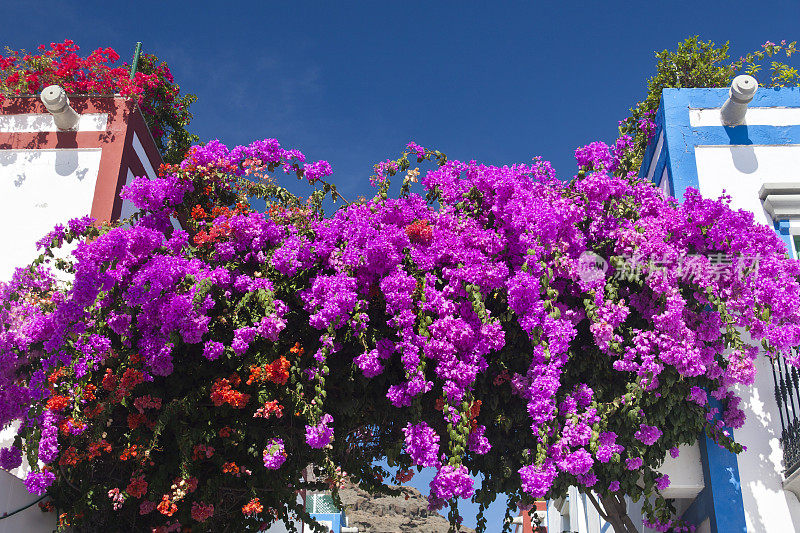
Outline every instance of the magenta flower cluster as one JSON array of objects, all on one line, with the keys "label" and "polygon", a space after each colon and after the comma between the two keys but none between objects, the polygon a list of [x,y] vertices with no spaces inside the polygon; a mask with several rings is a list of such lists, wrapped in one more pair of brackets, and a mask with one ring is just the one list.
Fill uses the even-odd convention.
[{"label": "magenta flower cluster", "polygon": [[[706,199],[691,188],[680,205],[651,184],[613,175],[631,142],[624,137],[613,147],[596,142],[575,152],[582,174],[569,183],[558,180],[549,164],[540,161],[501,167],[449,160],[421,179],[427,198],[413,193],[397,199],[378,197],[341,208],[330,218],[310,217],[306,226],[287,224],[260,212],[232,212],[213,221],[222,238],[209,243],[207,256],[195,255],[187,231],[173,230],[170,217],[195,186],[177,175],[135,180],[122,193],[144,211],[140,220],[80,244],[74,253],[74,279],[68,293],[53,291],[54,278],[43,270],[36,277],[19,270],[9,284],[0,284],[0,300],[7,301],[11,293],[51,292],[47,309],[20,298],[0,313],[0,424],[19,418],[38,428],[38,457],[47,464],[58,454],[57,417],[29,407],[49,395],[45,372],[74,362],[63,346],[77,342],[76,367],[91,373],[108,352],[111,340],[96,327],[92,312],[102,311],[115,334],[136,330],[127,342],[144,357],[148,380],[170,375],[184,354],[175,344],[196,345],[209,365],[225,358],[242,358],[266,343],[288,340],[287,316],[301,313],[318,342],[302,375],[321,390],[331,357],[347,357],[366,378],[385,380],[386,400],[411,420],[403,419],[404,453],[411,464],[437,468],[429,497],[433,509],[454,497],[470,497],[475,490],[466,466],[473,458],[499,452],[493,442],[501,427],[477,393],[489,381],[505,401],[520,404],[527,447],[515,457],[521,489],[532,498],[544,498],[558,480],[617,492],[621,485],[606,474],[626,468],[636,478],[652,445],[671,447],[663,415],[649,408],[662,395],[676,393],[699,420],[706,412],[708,393],[725,405],[720,418],[709,410],[708,428],[739,427],[744,419],[734,387],[753,383],[757,349],[732,336],[726,320],[797,364],[789,350],[800,343],[800,265],[786,257],[784,246],[771,229],[757,225],[750,214],[730,209],[728,198]],[[304,156],[269,139],[231,150],[215,141],[192,150],[183,168],[212,167],[239,177],[245,159],[256,159],[304,176],[312,183],[332,173],[327,162],[305,163]],[[212,321],[212,308],[258,294],[266,309],[250,321],[227,324]],[[308,447],[322,450],[334,441],[334,421],[319,397],[304,436]],[[614,273],[622,257],[667,265],[628,283]],[[723,276],[708,257],[718,253],[758,258],[758,268],[739,268]],[[629,387],[618,390],[581,370],[590,354]],[[263,456],[266,468],[278,469],[287,458],[282,439],[269,442]],[[595,276],[584,276],[588,253],[607,259],[612,268]],[[32,357],[41,362],[41,370],[20,386],[14,372]],[[29,475],[28,488],[40,494],[53,479],[51,471]],[[382,186],[399,164],[389,161],[376,165],[373,183]],[[690,283],[677,266],[688,252],[699,257]],[[294,287],[296,300],[274,296],[278,287]],[[407,149],[421,161],[427,152],[412,142]],[[270,277],[245,276],[243,265]],[[666,487],[669,479],[659,476],[650,486]],[[61,228],[42,243],[60,240]]]}]

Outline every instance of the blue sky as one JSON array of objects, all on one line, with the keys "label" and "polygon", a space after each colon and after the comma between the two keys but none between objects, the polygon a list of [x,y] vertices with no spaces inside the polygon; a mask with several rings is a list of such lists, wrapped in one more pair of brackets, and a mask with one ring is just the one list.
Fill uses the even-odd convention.
[{"label": "blue sky", "polygon": [[[34,50],[38,44],[72,38],[87,52],[99,46],[112,46],[128,61],[136,41],[169,62],[181,88],[198,95],[192,128],[204,141],[217,138],[230,146],[272,136],[285,146],[303,150],[310,160],[327,159],[334,168],[334,179],[345,196],[370,195],[368,179],[373,162],[396,157],[409,140],[444,151],[451,159],[476,160],[494,164],[526,162],[538,154],[551,161],[562,179],[575,172],[573,149],[596,140],[614,142],[617,123],[646,93],[646,80],[654,73],[654,51],[674,48],[679,40],[697,34],[720,44],[730,39],[734,57],[758,48],[765,40],[799,39],[800,1],[769,2],[713,1],[631,2],[452,2],[220,2],[216,3],[148,2],[126,5],[88,1],[39,3],[5,0],[0,45]],[[465,507],[466,524],[474,526],[474,512]],[[501,510],[492,513],[489,524],[500,524]]]}]

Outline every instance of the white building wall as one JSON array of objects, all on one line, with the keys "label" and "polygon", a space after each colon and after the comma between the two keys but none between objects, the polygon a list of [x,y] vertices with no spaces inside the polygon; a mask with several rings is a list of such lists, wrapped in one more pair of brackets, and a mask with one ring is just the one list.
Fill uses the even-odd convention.
[{"label": "white building wall", "polygon": [[[775,398],[771,364],[763,354],[756,361],[756,381],[752,387],[739,387],[738,392],[744,400],[741,406],[746,415],[745,425],[734,433],[736,440],[748,448],[737,457],[746,520],[749,533],[800,531],[800,502],[794,494],[784,489],[782,454],[780,443],[781,422]],[[800,182],[800,145],[739,145],[735,146],[699,146],[695,148],[700,193],[707,198],[718,198],[724,191],[732,197],[731,208],[754,212],[756,222],[772,227],[773,221],[763,207],[758,193],[763,183],[779,183]]]},{"label": "white building wall", "polygon": [[[0,520],[0,533],[41,533],[54,531],[56,526],[56,518],[55,513],[43,513],[36,504],[20,512]],[[11,512],[37,500],[37,496],[30,494],[22,483],[7,472],[0,470],[0,512]]]},{"label": "white building wall", "polygon": [[34,242],[52,230],[55,224],[66,224],[69,219],[88,215],[91,209],[101,156],[101,148],[81,149],[0,150],[0,224],[4,229],[3,244],[4,250],[0,257],[0,281],[9,279],[15,267],[27,265],[38,256]]}]

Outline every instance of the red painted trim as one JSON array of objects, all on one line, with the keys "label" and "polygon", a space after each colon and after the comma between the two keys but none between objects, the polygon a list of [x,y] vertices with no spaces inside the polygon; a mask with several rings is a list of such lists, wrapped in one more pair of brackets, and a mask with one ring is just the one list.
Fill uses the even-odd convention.
[{"label": "red painted trim", "polygon": [[114,101],[113,111],[109,111],[107,130],[103,134],[108,141],[103,148],[92,205],[91,216],[100,221],[106,221],[114,219],[114,208],[117,201],[117,196],[121,187],[120,178],[124,185],[126,170],[122,166],[122,156],[124,149],[124,141],[128,128],[129,114],[133,103],[120,98]]},{"label": "red painted trim", "polygon": [[144,163],[136,152],[133,146],[134,135],[138,138],[153,170],[157,173],[163,161],[145,121],[138,106],[134,106],[129,116],[128,125],[125,137],[121,165],[120,177],[115,197],[115,202],[112,213],[112,218],[117,219],[120,215],[123,201],[119,194],[127,179],[127,172],[129,167],[136,177],[147,176]]},{"label": "red painted trim", "polygon": [[[90,215],[102,222],[117,218],[121,211],[122,201],[119,194],[126,181],[128,168],[133,168],[136,175],[145,175],[144,167],[132,146],[133,134],[135,130],[153,168],[157,170],[161,164],[162,160],[138,106],[132,101],[119,97],[70,97],[70,105],[80,113],[106,113],[108,117],[106,131],[50,132],[32,132],[0,133],[0,149],[102,148],[102,151]],[[37,113],[46,114],[47,110],[37,97],[20,97],[5,99],[0,106],[0,114],[5,115]]]}]

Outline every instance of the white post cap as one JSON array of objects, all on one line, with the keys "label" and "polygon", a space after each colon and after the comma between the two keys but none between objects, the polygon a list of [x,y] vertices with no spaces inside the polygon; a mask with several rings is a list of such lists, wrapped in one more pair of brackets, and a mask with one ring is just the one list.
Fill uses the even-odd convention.
[{"label": "white post cap", "polygon": [[77,112],[71,107],[65,90],[60,85],[51,85],[43,89],[40,94],[40,98],[46,108],[52,115],[56,126],[60,130],[74,130],[77,126],[80,118]]},{"label": "white post cap", "polygon": [[758,82],[753,76],[747,75],[739,75],[733,79],[730,89],[730,96],[740,103],[749,103],[752,99],[758,87]]}]

